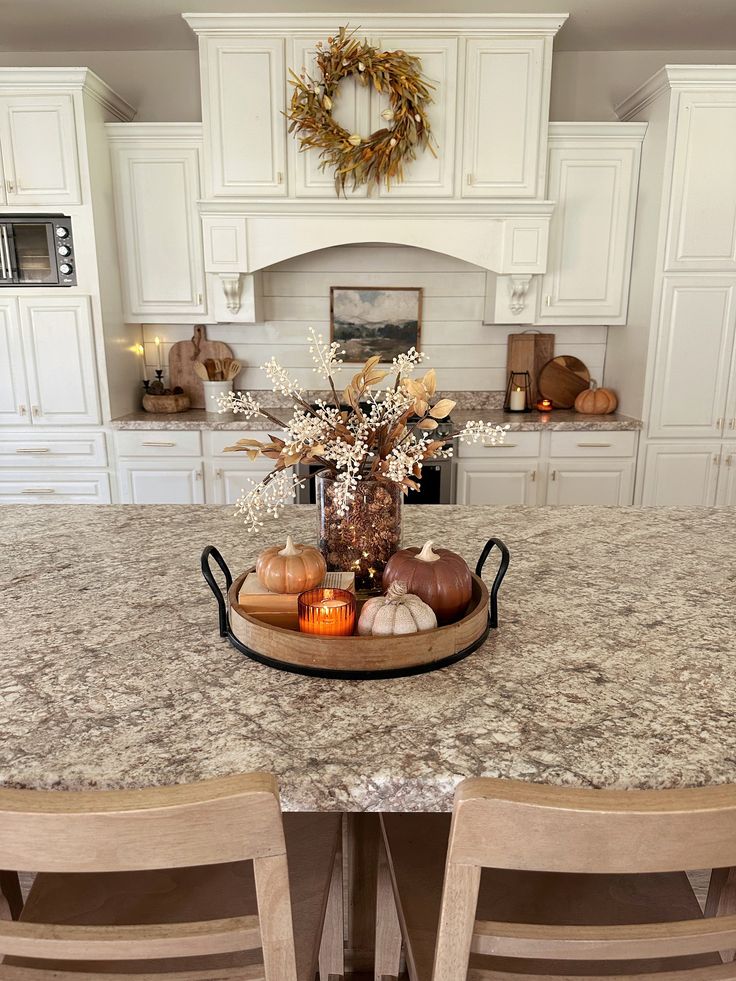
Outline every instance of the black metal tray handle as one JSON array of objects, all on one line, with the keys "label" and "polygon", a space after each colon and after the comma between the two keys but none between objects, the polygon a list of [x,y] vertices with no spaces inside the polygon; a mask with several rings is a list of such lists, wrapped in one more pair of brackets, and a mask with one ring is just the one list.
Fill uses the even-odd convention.
[{"label": "black metal tray handle", "polygon": [[[203,551],[201,557],[201,568],[203,576],[213,593],[218,603],[219,619],[219,632],[221,637],[229,637],[230,627],[227,600],[227,594],[232,584],[233,580],[229,567],[216,547],[209,545]],[[211,555],[225,576],[225,588],[224,594],[215,579],[209,560]]]},{"label": "black metal tray handle", "polygon": [[489,610],[489,627],[498,628],[498,592],[505,576],[510,562],[510,553],[504,542],[497,538],[489,538],[482,551],[475,569],[475,573],[478,577],[482,577],[482,572],[485,562],[493,548],[497,547],[501,554],[500,564],[490,591]]}]

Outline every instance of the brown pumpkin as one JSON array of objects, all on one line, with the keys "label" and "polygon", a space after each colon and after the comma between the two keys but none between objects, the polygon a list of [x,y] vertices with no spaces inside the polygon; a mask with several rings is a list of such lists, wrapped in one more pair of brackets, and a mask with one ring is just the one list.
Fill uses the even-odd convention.
[{"label": "brown pumpkin", "polygon": [[617,397],[612,390],[597,386],[596,381],[592,380],[589,388],[579,393],[575,400],[574,407],[577,412],[585,414],[608,414],[614,412],[618,405]]},{"label": "brown pumpkin", "polygon": [[277,545],[267,548],[258,556],[256,567],[257,576],[261,584],[271,592],[292,594],[299,593],[317,586],[324,578],[326,571],[326,562],[321,552],[314,546],[293,543],[291,536],[287,536],[286,546]]},{"label": "brown pumpkin", "polygon": [[421,550],[415,547],[400,550],[393,554],[384,568],[383,585],[385,591],[395,580],[406,583],[407,591],[421,598],[435,613],[440,624],[449,623],[459,618],[465,611],[472,595],[472,578],[467,563],[460,555],[447,549],[433,548],[433,542],[428,541]]}]

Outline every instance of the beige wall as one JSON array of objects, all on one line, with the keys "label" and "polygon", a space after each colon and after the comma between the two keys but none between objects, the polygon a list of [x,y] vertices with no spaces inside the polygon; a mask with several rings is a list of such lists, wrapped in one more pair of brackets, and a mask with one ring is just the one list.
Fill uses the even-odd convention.
[{"label": "beige wall", "polygon": [[[197,50],[177,51],[0,52],[0,66],[61,66],[82,65],[90,67],[137,109],[139,121],[195,121],[200,119]],[[577,52],[565,51],[556,54],[554,59],[551,110],[553,120],[615,120],[614,106],[666,63],[736,63],[736,51],[623,51]]]}]

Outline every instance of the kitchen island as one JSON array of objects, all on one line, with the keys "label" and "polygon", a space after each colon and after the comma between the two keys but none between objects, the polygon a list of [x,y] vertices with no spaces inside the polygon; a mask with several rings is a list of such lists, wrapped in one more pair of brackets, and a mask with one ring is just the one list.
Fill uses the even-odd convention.
[{"label": "kitchen island", "polygon": [[228,509],[201,507],[19,507],[0,508],[0,786],[48,788],[125,788],[178,783],[251,769],[273,770],[279,778],[285,810],[448,810],[460,778],[485,775],[580,786],[631,788],[702,785],[736,780],[736,626],[736,514],[730,509],[412,507],[404,513],[404,543],[421,544],[426,538],[462,553],[473,566],[488,536],[504,538],[513,558],[499,598],[499,627],[480,650],[454,666],[422,676],[382,681],[334,681],[287,674],[250,662],[218,637],[216,601],[200,576],[199,559],[203,545],[216,544],[236,574],[251,564],[260,548],[290,533],[298,540],[315,540],[314,509],[292,506],[257,537],[249,536]]}]

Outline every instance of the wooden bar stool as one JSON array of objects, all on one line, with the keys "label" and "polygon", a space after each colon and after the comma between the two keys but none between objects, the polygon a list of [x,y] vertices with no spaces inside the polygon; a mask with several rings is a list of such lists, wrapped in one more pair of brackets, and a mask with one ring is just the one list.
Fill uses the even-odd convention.
[{"label": "wooden bar stool", "polygon": [[[706,911],[716,910],[720,899],[712,893],[729,878],[719,872],[736,864],[736,786],[671,791],[590,791],[492,779],[472,779],[459,784],[452,815],[384,814],[381,820],[390,876],[411,981],[519,981],[552,977],[657,977],[671,981],[736,980],[736,964],[727,963],[736,944],[736,915],[703,916],[684,869],[714,869]],[[401,945],[394,940],[393,952],[382,952],[383,974],[396,974]]]},{"label": "wooden bar stool", "polygon": [[[0,868],[39,871],[18,919],[0,921],[0,978],[4,981],[41,981],[137,978],[237,979],[241,981],[314,981],[319,959],[325,971],[340,976],[342,949],[320,948],[324,919],[339,862],[340,816],[336,814],[291,814],[281,815],[276,779],[270,774],[252,773],[183,786],[135,791],[86,792],[0,791]],[[10,890],[10,907],[17,906],[17,891]]]}]

